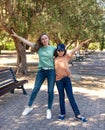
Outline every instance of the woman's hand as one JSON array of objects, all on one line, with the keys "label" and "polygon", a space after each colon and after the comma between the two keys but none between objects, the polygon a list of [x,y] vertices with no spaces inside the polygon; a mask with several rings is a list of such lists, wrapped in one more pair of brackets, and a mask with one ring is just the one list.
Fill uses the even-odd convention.
[{"label": "woman's hand", "polygon": [[12,28],[11,30],[11,36],[17,38],[18,39],[29,46],[33,48],[35,47],[35,44],[20,36],[16,33],[15,32]]},{"label": "woman's hand", "polygon": [[15,30],[11,29],[11,36],[15,37],[19,36],[13,31]]}]

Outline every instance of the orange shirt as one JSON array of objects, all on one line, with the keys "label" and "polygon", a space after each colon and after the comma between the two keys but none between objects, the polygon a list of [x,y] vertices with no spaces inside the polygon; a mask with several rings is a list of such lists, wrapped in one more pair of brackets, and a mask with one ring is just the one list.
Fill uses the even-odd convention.
[{"label": "orange shirt", "polygon": [[70,60],[70,56],[66,54],[65,56],[59,57],[59,56],[55,58],[55,68],[56,76],[56,80],[60,80],[64,77],[66,76],[70,77],[71,73],[70,72],[68,61]]}]

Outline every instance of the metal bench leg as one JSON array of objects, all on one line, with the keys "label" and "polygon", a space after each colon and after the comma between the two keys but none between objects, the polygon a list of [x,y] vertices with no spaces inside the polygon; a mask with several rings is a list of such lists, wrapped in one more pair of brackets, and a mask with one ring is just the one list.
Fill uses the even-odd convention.
[{"label": "metal bench leg", "polygon": [[27,93],[22,84],[21,87],[22,91],[23,89],[23,94],[26,95],[27,95]]},{"label": "metal bench leg", "polygon": [[13,88],[10,92],[10,93],[14,94],[14,90]]}]

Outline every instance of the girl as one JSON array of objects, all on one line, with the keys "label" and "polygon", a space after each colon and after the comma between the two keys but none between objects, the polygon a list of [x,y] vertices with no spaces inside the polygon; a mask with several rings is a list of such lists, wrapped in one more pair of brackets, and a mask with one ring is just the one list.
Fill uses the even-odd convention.
[{"label": "girl", "polygon": [[12,30],[12,34],[11,35],[16,38],[17,38],[23,42],[24,43],[30,46],[36,50],[39,56],[38,72],[37,73],[35,82],[34,87],[32,91],[28,105],[24,110],[22,114],[22,115],[26,115],[32,111],[33,109],[33,107],[32,106],[35,99],[41,87],[41,86],[45,79],[47,79],[48,83],[48,107],[47,111],[46,116],[47,119],[51,119],[52,113],[51,115],[51,110],[53,102],[54,92],[55,75],[54,66],[54,60],[53,56],[55,49],[55,47],[54,46],[50,46],[49,41],[49,39],[47,35],[46,34],[42,34],[39,38],[38,37],[37,44],[35,44],[23,38],[18,35]]},{"label": "girl", "polygon": [[64,44],[59,43],[56,50],[55,51],[55,55],[54,53],[55,59],[55,65],[56,79],[56,83],[59,95],[60,110],[60,114],[58,118],[60,120],[64,120],[66,112],[65,109],[65,94],[64,90],[65,90],[69,101],[74,112],[76,119],[80,120],[84,122],[88,121],[86,119],[86,118],[80,115],[80,112],[77,105],[73,95],[72,86],[70,76],[71,75],[70,72],[68,62],[73,56],[77,50],[79,50],[81,46],[89,41],[90,41],[90,39],[83,42],[77,47],[67,54],[66,55],[66,50]]}]

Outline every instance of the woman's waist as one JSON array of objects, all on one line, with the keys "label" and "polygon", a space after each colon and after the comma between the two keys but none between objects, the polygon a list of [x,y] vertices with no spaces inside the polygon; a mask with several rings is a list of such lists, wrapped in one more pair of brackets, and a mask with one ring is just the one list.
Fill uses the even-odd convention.
[{"label": "woman's waist", "polygon": [[40,67],[37,69],[49,70],[54,69],[54,67]]},{"label": "woman's waist", "polygon": [[54,69],[54,66],[38,66],[38,69],[41,70],[41,69],[46,70]]}]

